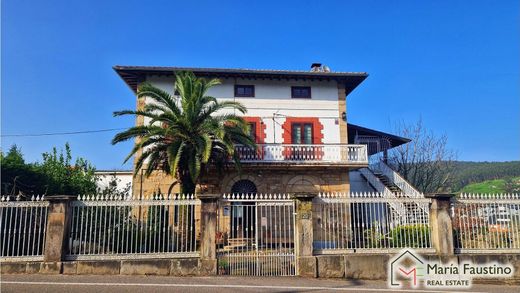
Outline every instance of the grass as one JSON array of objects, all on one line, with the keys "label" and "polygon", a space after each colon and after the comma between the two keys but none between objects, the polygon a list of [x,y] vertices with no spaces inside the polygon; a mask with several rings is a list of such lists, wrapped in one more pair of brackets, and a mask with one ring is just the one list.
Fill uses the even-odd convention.
[{"label": "grass", "polygon": [[459,192],[466,193],[520,193],[520,177],[516,177],[509,180],[503,179],[487,180],[482,182],[469,184],[462,188]]}]

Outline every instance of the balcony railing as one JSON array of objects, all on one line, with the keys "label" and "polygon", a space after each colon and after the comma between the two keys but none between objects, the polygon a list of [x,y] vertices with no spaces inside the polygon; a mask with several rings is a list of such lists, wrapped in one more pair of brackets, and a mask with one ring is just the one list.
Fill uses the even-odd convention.
[{"label": "balcony railing", "polygon": [[264,163],[268,162],[279,163],[317,163],[368,164],[367,150],[366,145],[328,144],[315,144],[311,145],[291,144],[258,144],[257,150],[241,145],[236,145],[235,150],[239,156],[241,162],[250,163]]}]

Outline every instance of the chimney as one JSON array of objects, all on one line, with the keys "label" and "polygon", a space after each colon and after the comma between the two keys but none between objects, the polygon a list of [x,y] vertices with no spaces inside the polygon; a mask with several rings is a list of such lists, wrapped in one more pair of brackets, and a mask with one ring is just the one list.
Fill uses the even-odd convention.
[{"label": "chimney", "polygon": [[322,67],[321,69],[322,64],[320,63],[312,63],[311,66],[311,70],[309,71],[314,72],[318,72],[322,71]]}]

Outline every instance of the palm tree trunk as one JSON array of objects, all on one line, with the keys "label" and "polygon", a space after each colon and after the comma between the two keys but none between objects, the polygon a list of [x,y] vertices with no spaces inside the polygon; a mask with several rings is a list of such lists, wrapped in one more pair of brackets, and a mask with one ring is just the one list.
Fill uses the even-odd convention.
[{"label": "palm tree trunk", "polygon": [[[190,205],[184,205],[179,207],[179,212],[178,216],[180,220],[179,235],[180,239],[182,239],[180,247],[181,251],[187,251],[192,249],[192,244],[195,240],[195,217]],[[182,195],[189,196],[194,195],[196,186],[188,172],[186,172],[181,176],[180,185],[180,190]]]}]

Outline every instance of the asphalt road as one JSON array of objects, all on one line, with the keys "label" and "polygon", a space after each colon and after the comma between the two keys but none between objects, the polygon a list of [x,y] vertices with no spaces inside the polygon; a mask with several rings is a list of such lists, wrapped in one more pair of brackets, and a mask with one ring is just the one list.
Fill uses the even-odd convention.
[{"label": "asphalt road", "polygon": [[[131,293],[156,292],[209,292],[213,293],[220,292],[453,292],[455,291],[415,290],[405,290],[387,289],[386,282],[378,281],[352,281],[332,279],[310,279],[294,277],[284,278],[229,277],[171,277],[149,276],[81,276],[47,275],[2,275],[0,282],[0,292],[32,292],[41,293],[50,292],[54,293],[63,292],[83,293],[88,292],[127,292]],[[470,289],[461,292],[485,292],[516,293],[520,292],[520,286],[492,285],[477,284]]]}]

